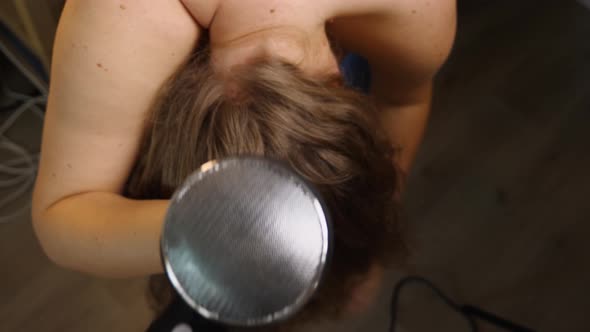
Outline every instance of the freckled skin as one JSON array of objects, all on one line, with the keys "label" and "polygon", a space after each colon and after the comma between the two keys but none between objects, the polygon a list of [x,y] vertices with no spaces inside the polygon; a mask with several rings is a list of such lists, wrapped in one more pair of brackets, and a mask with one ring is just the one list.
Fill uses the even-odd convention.
[{"label": "freckled skin", "polygon": [[[407,169],[427,115],[431,79],[448,46],[454,19],[454,0],[332,0],[320,1],[298,0],[168,0],[126,2],[66,0],[54,46],[54,65],[47,112],[60,121],[46,121],[44,128],[44,145],[34,193],[33,217],[37,235],[55,262],[92,274],[113,277],[127,277],[162,273],[158,238],[168,204],[167,200],[141,201],[122,198],[120,185],[127,177],[136,157],[134,148],[139,145],[150,105],[162,85],[192,54],[202,31],[210,28],[211,42],[216,36],[221,44],[257,31],[264,45],[249,47],[251,39],[237,49],[243,53],[235,55],[236,63],[251,50],[265,52],[281,51],[279,55],[295,63],[300,63],[313,75],[339,70],[337,60],[329,47],[326,28],[344,49],[365,56],[377,69],[372,92],[382,111],[381,121],[393,141],[403,147],[400,168]],[[356,297],[357,308],[363,307],[374,288],[376,275],[361,286]],[[100,249],[93,241],[92,233],[100,235]],[[379,20],[368,14],[376,11],[383,14]],[[138,255],[120,255],[121,248]],[[130,236],[131,230],[137,231],[137,238]],[[223,10],[215,12],[221,2]],[[419,15],[412,15],[412,10],[420,11]],[[72,167],[62,164],[67,159]]]}]

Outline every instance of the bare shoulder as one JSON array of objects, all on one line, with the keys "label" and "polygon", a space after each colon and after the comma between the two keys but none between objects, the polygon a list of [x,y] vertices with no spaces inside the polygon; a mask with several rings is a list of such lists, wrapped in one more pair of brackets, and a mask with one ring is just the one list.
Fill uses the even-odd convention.
[{"label": "bare shoulder", "polygon": [[450,53],[454,40],[456,29],[456,0],[334,0],[334,18],[329,27],[332,33],[345,48],[363,55],[371,61],[377,86],[381,80],[392,91],[398,91],[402,94],[412,89],[428,85]]},{"label": "bare shoulder", "polygon": [[456,0],[327,0],[332,10],[334,16],[381,16],[389,16],[398,18],[411,17],[407,15],[428,14],[443,14],[449,10],[454,10],[456,6]]},{"label": "bare shoulder", "polygon": [[179,0],[68,0],[59,23],[54,49],[49,98],[43,135],[40,166],[33,199],[33,217],[61,199],[81,193],[97,191],[108,192],[120,192],[136,156],[146,114],[159,88],[188,57],[196,44],[199,33],[199,27]]},{"label": "bare shoulder", "polygon": [[[334,23],[330,27],[338,34],[338,38],[354,49],[359,49],[373,57],[380,53],[387,57],[391,55],[387,51],[410,49],[419,49],[422,53],[427,52],[422,56],[431,56],[434,49],[438,47],[449,48],[454,39],[456,27],[456,0],[331,0]],[[445,55],[440,49],[434,53]]]}]

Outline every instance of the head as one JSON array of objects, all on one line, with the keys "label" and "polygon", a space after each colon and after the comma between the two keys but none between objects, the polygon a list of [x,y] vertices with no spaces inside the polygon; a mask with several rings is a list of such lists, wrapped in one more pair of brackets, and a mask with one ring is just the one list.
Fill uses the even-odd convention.
[{"label": "head", "polygon": [[[395,196],[398,185],[397,173],[393,163],[393,151],[382,133],[376,120],[376,109],[369,98],[344,87],[332,76],[312,77],[280,58],[261,58],[232,68],[230,72],[221,73],[212,69],[208,52],[200,52],[168,81],[155,102],[146,126],[138,160],[127,186],[127,196],[144,199],[168,199],[186,177],[207,161],[231,156],[256,155],[282,160],[316,187],[324,199],[332,217],[334,246],[332,260],[317,294],[299,315],[278,328],[317,318],[335,318],[345,313],[362,310],[375,294],[381,269],[400,263],[405,251],[403,233],[398,219]],[[163,286],[153,283],[158,296],[157,288]],[[165,296],[157,301],[167,302]]]}]

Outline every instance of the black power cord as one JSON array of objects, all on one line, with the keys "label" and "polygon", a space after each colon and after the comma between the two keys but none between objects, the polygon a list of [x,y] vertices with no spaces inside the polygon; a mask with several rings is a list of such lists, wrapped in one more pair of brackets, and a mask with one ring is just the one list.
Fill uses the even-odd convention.
[{"label": "black power cord", "polygon": [[431,282],[421,277],[415,276],[408,276],[399,281],[393,290],[391,302],[391,316],[389,332],[395,332],[397,323],[397,316],[401,291],[409,284],[421,284],[426,286],[432,290],[445,304],[465,318],[469,324],[472,332],[478,332],[477,319],[483,320],[496,326],[512,332],[534,332],[534,330],[521,326],[492,314],[476,307],[469,305],[460,305],[453,301]]},{"label": "black power cord", "polygon": [[[409,284],[419,284],[424,285],[431,289],[447,306],[465,318],[469,325],[471,332],[478,332],[478,328],[476,319],[482,320],[511,332],[536,332],[533,330],[516,324],[473,306],[469,305],[460,305],[453,301],[431,282],[424,278],[416,276],[409,276],[400,280],[396,285],[392,293],[391,306],[391,316],[390,325],[388,331],[392,332],[396,331],[399,302],[402,290]],[[191,327],[192,331],[223,332],[228,331],[227,327],[206,319],[195,312],[178,296],[174,300],[160,317],[151,323],[146,332],[167,332],[171,331],[182,322]]]}]

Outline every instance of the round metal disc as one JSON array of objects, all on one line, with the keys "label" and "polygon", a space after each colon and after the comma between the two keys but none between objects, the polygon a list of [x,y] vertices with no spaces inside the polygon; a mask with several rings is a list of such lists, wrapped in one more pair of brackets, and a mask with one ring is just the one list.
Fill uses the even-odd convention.
[{"label": "round metal disc", "polygon": [[288,318],[304,306],[316,289],[323,273],[328,256],[329,230],[328,216],[318,196],[305,181],[283,164],[258,157],[243,157],[210,162],[191,175],[173,196],[165,221],[161,244],[166,273],[174,286],[185,302],[206,318],[231,325],[250,326],[267,324]]}]

